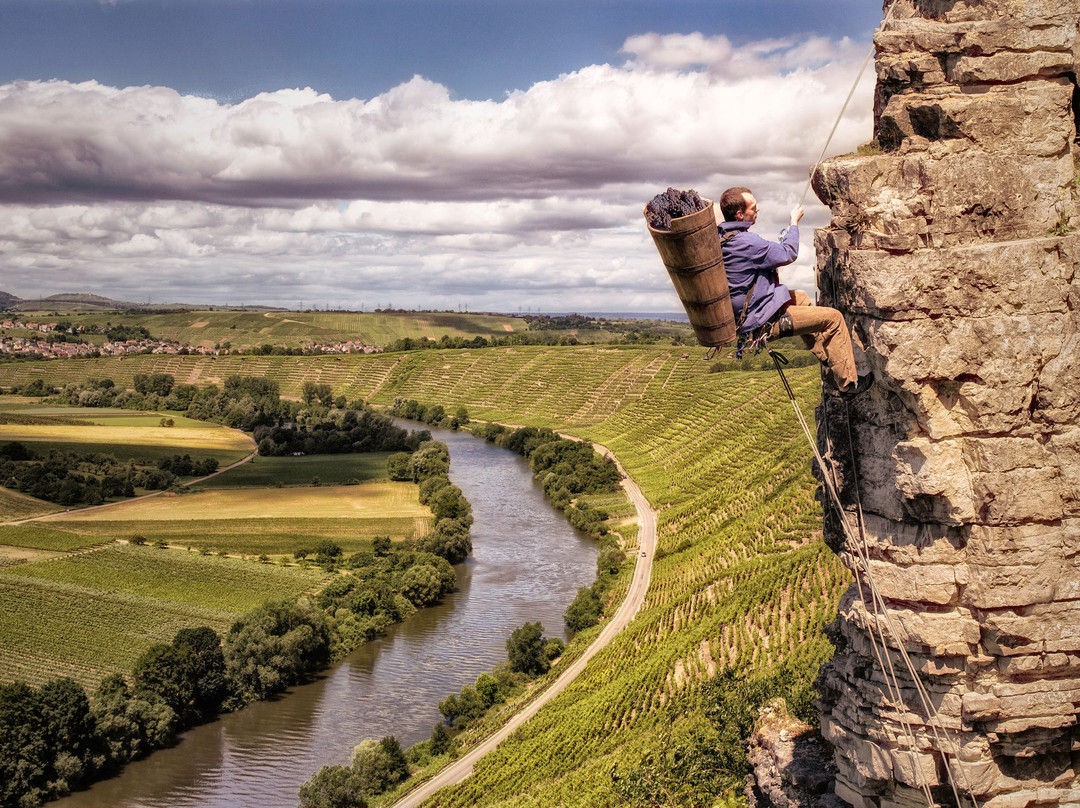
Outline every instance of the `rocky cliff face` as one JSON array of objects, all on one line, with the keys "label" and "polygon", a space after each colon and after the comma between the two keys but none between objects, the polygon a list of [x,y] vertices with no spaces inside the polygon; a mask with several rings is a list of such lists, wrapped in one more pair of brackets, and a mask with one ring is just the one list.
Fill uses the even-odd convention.
[{"label": "rocky cliff face", "polygon": [[[989,808],[1080,804],[1080,329],[1077,136],[1080,0],[899,0],[892,21],[877,34],[876,153],[831,159],[816,170],[813,187],[834,213],[832,226],[815,234],[822,302],[845,311],[879,380],[874,390],[849,406],[828,400],[819,408],[819,443],[839,465],[842,496],[851,514],[861,504],[868,564],[885,606],[876,609],[865,584],[846,593],[835,629],[838,656],[823,672],[822,733],[835,747],[838,796],[857,807],[926,805],[926,793],[942,803],[954,802],[945,767],[951,764],[957,784]],[[901,688],[899,700],[889,694],[870,631],[888,622],[896,629],[884,634]],[[899,657],[904,646],[933,705],[928,716]],[[826,507],[826,538],[838,549],[843,543],[837,513]],[[849,545],[843,556],[854,568],[857,555]]]}]

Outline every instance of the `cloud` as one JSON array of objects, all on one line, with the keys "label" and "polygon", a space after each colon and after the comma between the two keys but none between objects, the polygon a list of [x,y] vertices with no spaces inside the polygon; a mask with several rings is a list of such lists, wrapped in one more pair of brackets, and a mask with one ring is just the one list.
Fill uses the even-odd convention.
[{"label": "cloud", "polygon": [[[225,302],[221,296],[287,304],[324,295],[353,306],[378,293],[395,296],[398,304],[434,305],[460,294],[476,307],[509,308],[536,298],[554,309],[675,309],[678,305],[641,224],[641,206],[669,184],[716,196],[727,185],[750,185],[764,208],[757,228],[768,235],[785,223],[854,77],[860,50],[847,41],[773,40],[734,46],[724,37],[646,34],[626,40],[624,65],[592,65],[495,100],[454,99],[447,88],[418,76],[373,98],[337,100],[309,89],[285,89],[230,104],[155,87],[110,87],[94,82],[17,82],[0,86],[0,265],[21,270],[11,291],[30,295],[76,287],[137,299]],[[870,135],[870,82],[865,82],[830,151],[847,151]],[[804,227],[802,256],[793,271],[806,287],[812,261],[811,227]],[[807,224],[824,224],[824,208],[809,211]]]}]

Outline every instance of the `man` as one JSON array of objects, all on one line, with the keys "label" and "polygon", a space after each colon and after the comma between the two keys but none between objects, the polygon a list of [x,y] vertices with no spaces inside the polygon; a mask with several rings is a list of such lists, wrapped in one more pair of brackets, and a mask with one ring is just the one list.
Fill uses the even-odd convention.
[{"label": "man", "polygon": [[814,305],[807,294],[801,291],[792,292],[779,282],[777,268],[791,263],[797,258],[799,243],[798,223],[805,213],[800,205],[791,211],[790,226],[778,242],[770,242],[748,230],[757,220],[759,209],[753,194],[747,188],[736,187],[725,190],[720,199],[720,209],[725,221],[718,226],[721,238],[733,234],[724,242],[722,250],[731,299],[739,335],[767,330],[771,338],[800,335],[808,349],[829,368],[836,385],[842,395],[853,395],[866,389],[872,382],[872,373],[860,378],[857,374],[850,338],[843,316],[835,309]]}]

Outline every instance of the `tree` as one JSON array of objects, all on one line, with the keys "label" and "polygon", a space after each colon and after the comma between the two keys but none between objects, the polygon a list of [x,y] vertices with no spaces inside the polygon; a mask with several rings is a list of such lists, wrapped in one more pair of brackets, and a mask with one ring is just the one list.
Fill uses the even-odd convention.
[{"label": "tree", "polygon": [[417,483],[435,474],[446,474],[449,468],[449,454],[446,445],[436,441],[427,441],[420,446],[410,459],[410,467],[412,471],[412,479]]},{"label": "tree", "polygon": [[325,765],[299,788],[299,795],[303,808],[366,808],[366,802],[359,783],[359,778],[352,767],[333,765]]},{"label": "tree", "polygon": [[440,722],[435,725],[429,739],[429,750],[433,756],[443,755],[450,750],[452,745],[452,740],[443,723]]},{"label": "tree", "polygon": [[35,805],[47,797],[44,791],[47,764],[49,757],[37,693],[34,689],[21,682],[0,685],[0,805],[8,806]]},{"label": "tree", "polygon": [[41,687],[38,695],[46,747],[51,753],[52,761],[48,772],[49,792],[58,795],[65,794],[81,783],[92,770],[92,750],[96,737],[96,726],[90,711],[89,701],[83,687],[70,678],[58,678],[48,682]]},{"label": "tree", "polygon": [[123,764],[165,744],[171,736],[171,729],[175,722],[175,713],[161,701],[152,703],[145,700],[132,698],[122,674],[114,674],[102,680],[97,689],[90,709],[97,727],[98,743],[98,756],[102,768]]},{"label": "tree", "polygon": [[392,543],[390,537],[385,535],[377,536],[372,539],[372,551],[375,556],[382,557],[387,555],[390,551]]},{"label": "tree", "polygon": [[178,722],[188,715],[195,695],[194,684],[188,676],[193,665],[192,652],[188,649],[160,643],[151,646],[135,662],[132,673],[134,695],[150,701],[160,701],[166,705],[176,714]]},{"label": "tree", "polygon": [[466,559],[472,548],[468,527],[462,522],[452,519],[440,519],[436,524],[435,528],[420,540],[419,549],[440,556],[452,564],[460,563]]},{"label": "tree", "polygon": [[269,601],[234,623],[224,641],[224,654],[228,679],[240,699],[245,702],[258,700],[298,682],[309,671],[324,663],[330,655],[330,630],[327,616],[306,600],[293,603],[286,601]]},{"label": "tree", "polygon": [[227,693],[227,682],[225,672],[225,662],[220,638],[214,630],[204,627],[180,629],[174,638],[173,645],[178,651],[188,652],[185,656],[188,666],[185,674],[193,689],[193,696],[180,720],[185,724],[192,724],[211,717],[217,713]]},{"label": "tree", "polygon": [[487,673],[483,673],[476,679],[475,688],[477,694],[486,708],[503,701],[502,694],[497,681],[494,677]]},{"label": "tree", "polygon": [[442,585],[438,571],[432,565],[416,565],[408,568],[402,575],[400,581],[400,586],[402,594],[417,606],[424,606],[436,602],[443,594]]},{"label": "tree", "polygon": [[353,769],[357,777],[357,783],[361,791],[373,795],[381,793],[391,786],[400,782],[408,777],[408,763],[395,737],[391,735],[383,738],[379,741],[369,740],[363,742],[354,748],[353,757]]},{"label": "tree", "polygon": [[413,479],[410,463],[411,455],[406,452],[398,452],[390,455],[387,459],[387,473],[391,480],[400,481],[412,481]]},{"label": "tree", "polygon": [[531,675],[538,675],[546,672],[549,667],[549,663],[544,654],[543,625],[539,622],[527,622],[521,628],[514,630],[506,642],[507,654],[511,670]]},{"label": "tree", "polygon": [[578,590],[577,596],[565,611],[565,621],[570,630],[576,633],[592,626],[598,622],[602,611],[602,605],[600,599],[590,587],[583,587]]}]

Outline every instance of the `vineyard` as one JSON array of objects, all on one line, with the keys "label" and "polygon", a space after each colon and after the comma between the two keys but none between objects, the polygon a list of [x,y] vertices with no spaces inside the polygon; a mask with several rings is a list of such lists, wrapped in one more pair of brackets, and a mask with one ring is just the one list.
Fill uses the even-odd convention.
[{"label": "vineyard", "polygon": [[256,462],[246,463],[224,474],[210,478],[193,486],[192,490],[205,490],[215,488],[267,487],[282,485],[287,486],[309,486],[315,478],[323,485],[341,485],[353,482],[383,479],[387,477],[386,462],[389,452],[371,452],[356,454],[324,455],[312,455],[300,457],[259,457]]},{"label": "vineyard", "polygon": [[21,493],[0,488],[0,522],[32,518],[57,511],[60,507],[53,503],[42,501]]},{"label": "vineyard", "polygon": [[[819,540],[820,510],[814,499],[809,452],[778,378],[767,372],[685,375],[671,380],[662,395],[647,394],[626,404],[600,423],[569,431],[611,448],[659,512],[659,547],[646,604],[633,623],[596,657],[568,690],[477,766],[474,776],[429,802],[443,806],[624,805],[612,789],[611,770],[629,771],[663,749],[668,737],[691,734],[708,724],[702,714],[702,687],[711,676],[726,669],[742,674],[769,671],[782,663],[809,676],[832,651],[821,628],[834,617],[839,597],[848,584],[848,573]],[[789,374],[807,415],[821,390],[816,370],[804,369]]]},{"label": "vineyard", "polygon": [[[806,679],[831,652],[822,627],[835,616],[839,596],[849,583],[846,571],[820,541],[820,512],[810,471],[810,453],[776,373],[762,371],[710,373],[697,348],[567,346],[555,348],[522,347],[464,351],[429,351],[365,357],[280,357],[197,359],[186,357],[139,357],[119,363],[97,360],[0,366],[0,385],[24,384],[37,378],[60,385],[66,375],[111,377],[124,386],[134,373],[170,372],[180,381],[203,383],[234,373],[275,377],[285,394],[298,394],[305,379],[332,385],[336,393],[386,406],[399,396],[452,408],[466,406],[471,417],[516,424],[546,426],[600,443],[613,450],[659,512],[659,546],[646,603],[630,626],[592,660],[578,680],[476,768],[474,776],[430,802],[442,806],[625,805],[612,788],[611,770],[629,771],[666,752],[670,738],[687,737],[708,726],[704,703],[707,682],[717,673],[758,674],[784,664]],[[817,369],[790,370],[789,377],[807,415],[821,394]],[[620,501],[611,501],[612,510],[622,516]]]},{"label": "vineyard", "polygon": [[[452,337],[501,336],[526,330],[527,324],[523,319],[500,315],[489,315],[446,312],[305,312],[203,311],[175,312],[155,314],[130,311],[121,313],[74,313],[63,315],[62,320],[91,328],[112,325],[143,326],[154,338],[195,346],[211,347],[227,340],[235,349],[269,344],[301,347],[315,343],[361,341],[366,344],[383,345],[404,337],[438,339],[445,334]],[[86,334],[97,345],[104,341],[104,335]],[[27,313],[25,319],[35,319],[34,315]]]},{"label": "vineyard", "polygon": [[364,356],[290,357],[260,356],[227,356],[211,358],[149,355],[117,359],[27,362],[0,365],[0,387],[23,386],[39,378],[56,387],[94,377],[113,379],[118,387],[132,387],[135,374],[169,373],[180,383],[221,385],[226,377],[234,374],[272,379],[279,384],[282,395],[300,397],[304,381],[330,385],[335,394],[389,405],[397,395],[432,403],[465,403],[473,417],[502,420],[521,425],[584,425],[596,423],[628,404],[646,397],[660,397],[687,379],[708,374],[708,365],[697,348],[688,354],[683,347],[519,346],[478,350],[435,350]]},{"label": "vineyard", "polygon": [[113,544],[99,550],[43,561],[0,568],[0,664],[0,680],[22,679],[36,685],[65,674],[90,687],[110,673],[129,671],[136,658],[153,642],[169,642],[180,628],[206,624],[223,634],[234,620],[270,597],[296,597],[324,579],[325,573],[146,547]]}]

